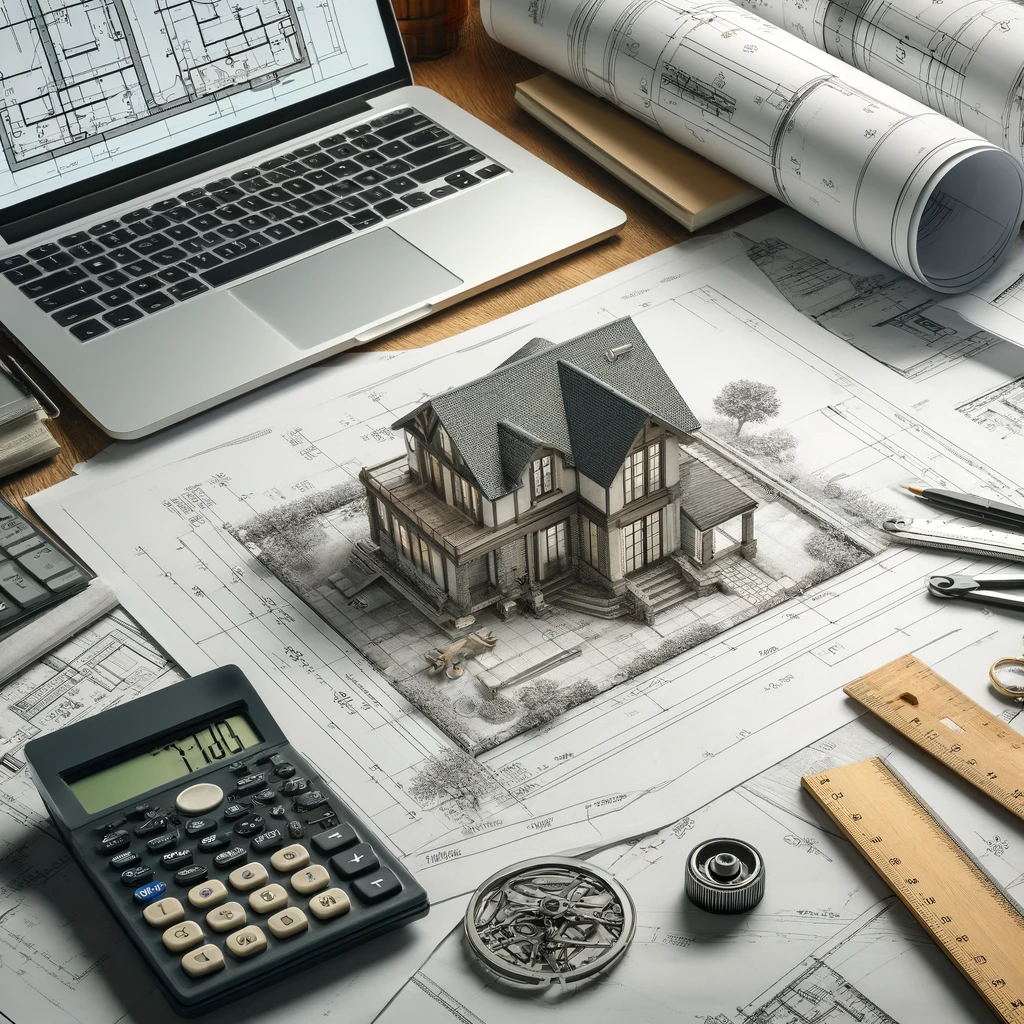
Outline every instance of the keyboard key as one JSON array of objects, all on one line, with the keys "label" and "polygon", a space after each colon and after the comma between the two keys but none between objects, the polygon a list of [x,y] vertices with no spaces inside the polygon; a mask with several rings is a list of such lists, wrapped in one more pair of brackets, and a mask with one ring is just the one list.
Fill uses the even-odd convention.
[{"label": "keyboard key", "polygon": [[130,278],[121,271],[117,270],[101,274],[98,277],[99,282],[104,286],[110,288],[116,288],[126,283]]},{"label": "keyboard key", "polygon": [[284,224],[274,224],[265,229],[264,234],[274,240],[281,240],[292,236],[294,232]]},{"label": "keyboard key", "polygon": [[126,869],[121,873],[120,878],[121,883],[127,887],[133,889],[151,880],[154,874],[152,867],[139,864]]},{"label": "keyboard key", "polygon": [[47,295],[37,300],[37,306],[45,312],[52,312],[70,304],[92,296],[103,290],[97,282],[87,280],[80,283]]},{"label": "keyboard key", "polygon": [[174,304],[173,300],[167,295],[162,292],[158,291],[141,297],[137,300],[137,304],[146,314],[152,314],[157,312]]},{"label": "keyboard key", "polygon": [[208,874],[208,869],[205,865],[191,864],[182,868],[175,872],[174,879],[175,883],[179,886],[186,887],[190,887],[205,880]]},{"label": "keyboard key", "polygon": [[416,188],[417,182],[406,176],[400,176],[385,183],[383,187],[389,190],[393,194],[397,195],[405,191]]},{"label": "keyboard key", "polygon": [[258,195],[248,195],[237,204],[241,207],[252,212],[259,212],[268,208],[272,203]]},{"label": "keyboard key", "polygon": [[164,213],[169,210],[181,208],[179,200],[172,198],[155,202],[151,208],[154,212]]},{"label": "keyboard key", "polygon": [[176,283],[188,278],[188,273],[182,267],[174,266],[161,271],[157,275],[161,280],[167,283]]},{"label": "keyboard key", "polygon": [[151,255],[152,261],[160,266],[167,266],[179,263],[186,258],[188,254],[184,249],[177,246],[172,246],[171,248],[165,249]]},{"label": "keyboard key", "polygon": [[189,258],[186,262],[185,266],[190,269],[196,271],[207,270],[220,265],[221,261],[219,258],[211,253],[202,253]]},{"label": "keyboard key", "polygon": [[153,852],[159,852],[176,847],[180,839],[179,832],[175,831],[167,834],[147,841],[147,848]]},{"label": "keyboard key", "polygon": [[231,176],[232,181],[238,182],[242,182],[250,179],[259,176],[259,171],[255,168],[249,168],[234,173]]},{"label": "keyboard key", "polygon": [[307,166],[315,169],[331,166],[334,162],[330,156],[325,153],[319,152],[311,156],[304,158],[302,162]]},{"label": "keyboard key", "polygon": [[346,222],[353,227],[360,230],[381,222],[382,218],[368,209],[360,211],[345,218]]},{"label": "keyboard key", "polygon": [[114,248],[125,245],[133,241],[137,237],[134,231],[127,228],[121,228],[98,237],[97,241],[108,248]]},{"label": "keyboard key", "polygon": [[422,115],[414,115],[382,127],[376,128],[375,133],[380,140],[390,141],[415,131],[426,127],[432,123]]},{"label": "keyboard key", "polygon": [[162,285],[155,277],[146,277],[130,283],[127,288],[136,295],[146,295],[161,289]]},{"label": "keyboard key", "polygon": [[464,171],[449,175],[444,180],[459,189],[463,189],[478,183],[480,179],[472,174]]},{"label": "keyboard key", "polygon": [[379,186],[369,189],[361,194],[362,199],[369,203],[375,203],[382,202],[391,197],[391,193],[384,187]]},{"label": "keyboard key", "polygon": [[338,197],[342,197],[349,196],[360,191],[362,186],[361,186],[350,178],[327,187],[329,192]]},{"label": "keyboard key", "polygon": [[381,173],[391,176],[392,175],[396,176],[402,174],[408,170],[410,170],[412,165],[403,160],[395,159],[381,165],[379,169]]},{"label": "keyboard key", "polygon": [[278,204],[286,202],[291,199],[293,194],[280,187],[273,187],[264,191],[261,195],[267,202]]},{"label": "keyboard key", "polygon": [[225,868],[232,867],[246,859],[248,855],[246,848],[242,846],[236,846],[217,854],[214,858],[214,864],[219,868]]},{"label": "keyboard key", "polygon": [[130,212],[121,216],[122,223],[129,224],[144,220],[151,215],[151,211],[147,208],[142,208]]},{"label": "keyboard key", "polygon": [[347,140],[351,140],[363,135],[371,133],[372,129],[369,125],[358,125],[346,131],[344,136]]},{"label": "keyboard key", "polygon": [[168,237],[162,233],[158,232],[143,238],[136,242],[132,246],[136,252],[142,255],[147,255],[165,248],[169,247],[172,243]]},{"label": "keyboard key", "polygon": [[99,300],[109,307],[114,307],[132,301],[133,295],[125,289],[121,288],[117,288],[99,296]]},{"label": "keyboard key", "polygon": [[144,314],[132,305],[124,305],[114,309],[103,315],[102,319],[108,323],[111,327],[120,327],[131,323],[142,318]]},{"label": "keyboard key", "polygon": [[223,225],[218,232],[226,239],[234,239],[239,238],[247,234],[247,229],[237,223],[231,223]]},{"label": "keyboard key", "polygon": [[88,232],[91,236],[95,237],[106,234],[119,229],[121,226],[120,222],[116,220],[112,220],[101,223],[90,228]]},{"label": "keyboard key", "polygon": [[353,846],[358,842],[358,838],[352,826],[346,822],[342,822],[332,829],[312,836],[311,841],[315,848],[322,854],[333,854]]},{"label": "keyboard key", "polygon": [[411,152],[411,147],[401,140],[387,143],[379,147],[379,152],[383,155],[390,158],[394,158],[402,156]]},{"label": "keyboard key", "polygon": [[353,212],[367,208],[369,204],[360,196],[349,196],[338,201],[338,206],[347,211]]},{"label": "keyboard key", "polygon": [[[85,232],[77,232],[59,239],[60,244],[66,248],[70,248],[89,241],[91,237]],[[0,270],[4,269],[2,260],[0,260]]]},{"label": "keyboard key", "polygon": [[223,204],[232,204],[245,197],[246,193],[241,189],[234,185],[229,186],[218,190],[214,193],[216,199]]},{"label": "keyboard key", "polygon": [[[46,599],[47,593],[36,581],[27,576],[11,561],[0,563],[0,592],[22,607],[31,607]],[[115,852],[113,848],[105,852]]]},{"label": "keyboard key", "polygon": [[86,278],[86,273],[80,268],[76,266],[64,269],[53,274],[21,284],[21,290],[28,297],[35,298],[52,292]]},{"label": "keyboard key", "polygon": [[216,832],[205,836],[198,841],[197,848],[200,852],[209,852],[221,849],[228,846],[234,838],[231,832]]},{"label": "keyboard key", "polygon": [[50,543],[44,544],[17,558],[17,563],[34,576],[36,580],[45,581],[74,568],[70,560]]},{"label": "keyboard key", "polygon": [[316,189],[304,196],[305,201],[313,205],[324,205],[322,204],[333,202],[335,197],[330,193],[323,189]]},{"label": "keyboard key", "polygon": [[405,137],[404,142],[413,147],[420,148],[450,138],[450,134],[443,128],[438,125],[432,125],[422,130],[411,134]]},{"label": "keyboard key", "polygon": [[232,260],[254,251],[267,244],[267,240],[258,234],[256,234],[222,245],[213,251],[223,260]]},{"label": "keyboard key", "polygon": [[349,159],[360,152],[357,148],[350,143],[346,142],[342,144],[331,148],[327,150],[328,154],[333,158],[337,160],[344,160]]},{"label": "keyboard key", "polygon": [[311,217],[306,215],[302,215],[292,218],[286,223],[297,232],[307,232],[317,226],[317,221]]},{"label": "keyboard key", "polygon": [[402,212],[408,210],[408,207],[397,199],[393,198],[384,202],[374,206],[374,210],[379,214],[389,218],[397,215]]},{"label": "keyboard key", "polygon": [[342,880],[349,880],[371,871],[376,871],[379,867],[379,861],[372,847],[366,843],[360,843],[331,858],[331,866]]},{"label": "keyboard key", "polygon": [[485,159],[483,155],[473,150],[466,150],[449,156],[411,172],[411,177],[421,184],[437,178],[443,178],[452,173]]},{"label": "keyboard key", "polygon": [[197,231],[191,226],[183,224],[176,224],[170,226],[165,233],[168,237],[174,241],[181,241],[187,239],[196,237]]},{"label": "keyboard key", "polygon": [[368,168],[373,168],[386,162],[386,158],[379,152],[374,150],[358,155],[356,158],[359,164]]},{"label": "keyboard key", "polygon": [[219,205],[216,200],[209,196],[203,196],[202,198],[194,200],[188,203],[189,207],[196,213],[201,214],[209,213],[214,210],[218,209]]},{"label": "keyboard key", "polygon": [[70,332],[75,338],[81,342],[88,341],[107,333],[110,329],[99,321],[94,319],[77,324],[70,328]]},{"label": "keyboard key", "polygon": [[98,256],[104,252],[103,246],[91,239],[87,239],[86,241],[71,248],[70,253],[75,259],[84,260]]},{"label": "keyboard key", "polygon": [[354,176],[354,180],[359,184],[365,187],[369,187],[383,183],[386,179],[386,175],[384,175],[375,170],[366,170]]},{"label": "keyboard key", "polygon": [[43,258],[56,253],[60,251],[60,247],[54,243],[48,243],[32,249],[27,252],[27,256],[31,259],[35,260],[39,260]]},{"label": "keyboard key", "polygon": [[208,290],[207,286],[195,279],[190,279],[185,281],[171,286],[168,291],[173,297],[179,301],[183,301]]},{"label": "keyboard key", "polygon": [[86,582],[85,577],[76,568],[46,581],[46,585],[49,590],[54,593],[60,593],[69,588],[77,585]]},{"label": "keyboard key", "polygon": [[405,107],[380,115],[369,122],[372,127],[376,129],[405,119],[412,115],[414,112],[411,108]]},{"label": "keyboard key", "polygon": [[311,216],[321,223],[325,223],[340,217],[343,215],[343,211],[338,207],[332,204],[328,204],[327,206],[319,207],[312,211]]},{"label": "keyboard key", "polygon": [[235,203],[229,203],[220,207],[217,212],[218,216],[225,220],[232,221],[236,220],[246,215],[246,209]]},{"label": "keyboard key", "polygon": [[126,273],[133,277],[139,277],[151,274],[156,271],[157,267],[151,262],[147,260],[139,260],[123,265],[121,269]]},{"label": "keyboard key", "polygon": [[26,265],[20,266],[10,269],[5,272],[5,276],[10,283],[17,285],[41,277],[43,273],[34,266],[26,263]]},{"label": "keyboard key", "polygon": [[113,259],[120,264],[132,263],[138,259],[138,255],[133,250],[126,247],[120,247],[108,253],[109,257]]},{"label": "keyboard key", "polygon": [[290,199],[283,203],[283,207],[292,213],[302,213],[306,212],[312,208],[312,204],[301,198],[296,197]]},{"label": "keyboard key", "polygon": [[252,214],[239,220],[239,224],[247,230],[254,231],[267,227],[270,223],[267,219],[256,214]]},{"label": "keyboard key", "polygon": [[185,240],[179,245],[187,254],[194,254],[202,252],[206,249],[207,245],[201,238]]},{"label": "keyboard key", "polygon": [[294,195],[302,195],[314,191],[315,186],[303,178],[299,178],[284,183],[284,188]]},{"label": "keyboard key", "polygon": [[218,218],[211,215],[203,215],[196,218],[190,225],[195,231],[206,233],[223,226],[223,222]]},{"label": "keyboard key", "polygon": [[40,269],[46,272],[50,272],[61,269],[72,264],[75,260],[70,254],[62,251],[58,251],[52,255],[46,256],[38,260],[37,264]]},{"label": "keyboard key", "polygon": [[273,158],[258,165],[259,169],[265,171],[271,171],[285,165],[288,162],[283,158],[279,157],[277,158]]},{"label": "keyboard key", "polygon": [[82,265],[85,270],[92,274],[99,274],[116,269],[116,265],[114,261],[106,256],[100,256],[90,259],[84,260]]},{"label": "keyboard key", "polygon": [[401,196],[402,201],[411,207],[416,207],[425,205],[432,201],[430,196],[423,192],[415,192]]},{"label": "keyboard key", "polygon": [[180,223],[189,221],[195,217],[196,213],[188,207],[184,206],[180,206],[173,209],[167,210],[164,215],[167,219],[174,223]]},{"label": "keyboard key", "polygon": [[60,327],[67,327],[78,323],[82,320],[96,315],[103,312],[104,307],[94,300],[89,300],[66,308],[55,314],[53,318]]},{"label": "keyboard key", "polygon": [[386,867],[379,871],[355,880],[352,884],[352,888],[363,901],[369,903],[379,902],[397,894],[401,891],[402,886],[395,874]]},{"label": "keyboard key", "polygon": [[475,173],[479,178],[486,179],[495,177],[506,172],[505,168],[496,164],[488,165],[490,166],[475,169]]}]

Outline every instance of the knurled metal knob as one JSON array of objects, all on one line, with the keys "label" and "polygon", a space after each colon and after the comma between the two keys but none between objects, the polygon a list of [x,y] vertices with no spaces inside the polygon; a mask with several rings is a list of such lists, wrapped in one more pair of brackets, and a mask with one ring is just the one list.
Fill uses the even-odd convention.
[{"label": "knurled metal knob", "polygon": [[712,913],[732,914],[749,911],[759,903],[765,892],[765,871],[761,856],[753,846],[740,840],[728,838],[718,838],[703,842],[692,850],[686,862],[685,879],[686,896],[698,907]]}]

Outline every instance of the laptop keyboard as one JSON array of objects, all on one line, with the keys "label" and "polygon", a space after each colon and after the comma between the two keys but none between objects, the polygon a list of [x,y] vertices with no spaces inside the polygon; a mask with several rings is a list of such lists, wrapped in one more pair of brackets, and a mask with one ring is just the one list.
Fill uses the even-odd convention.
[{"label": "laptop keyboard", "polygon": [[13,256],[0,259],[0,272],[79,341],[86,342],[213,289],[508,172],[413,108],[402,108],[198,187]]}]

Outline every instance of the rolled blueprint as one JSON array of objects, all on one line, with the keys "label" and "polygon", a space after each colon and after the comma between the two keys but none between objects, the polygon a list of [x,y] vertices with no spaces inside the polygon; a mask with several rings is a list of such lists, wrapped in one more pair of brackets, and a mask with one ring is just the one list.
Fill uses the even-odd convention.
[{"label": "rolled blueprint", "polygon": [[1024,8],[1014,0],[899,0],[898,4],[888,0],[733,0],[773,24],[930,107],[1002,147],[1024,163]]},{"label": "rolled blueprint", "polygon": [[1024,207],[1024,167],[1004,150],[901,93],[726,0],[480,0],[484,25],[494,38],[628,112],[776,197],[935,291],[954,293],[971,289],[1001,261],[1019,232]]}]

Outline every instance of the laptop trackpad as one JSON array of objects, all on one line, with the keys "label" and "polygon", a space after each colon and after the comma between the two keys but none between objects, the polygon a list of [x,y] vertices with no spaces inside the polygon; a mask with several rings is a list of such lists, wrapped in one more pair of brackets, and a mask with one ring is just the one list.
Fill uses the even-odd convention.
[{"label": "laptop trackpad", "polygon": [[311,348],[340,336],[348,335],[376,321],[420,305],[463,282],[391,229],[381,228],[230,289],[231,293],[298,348]]}]

